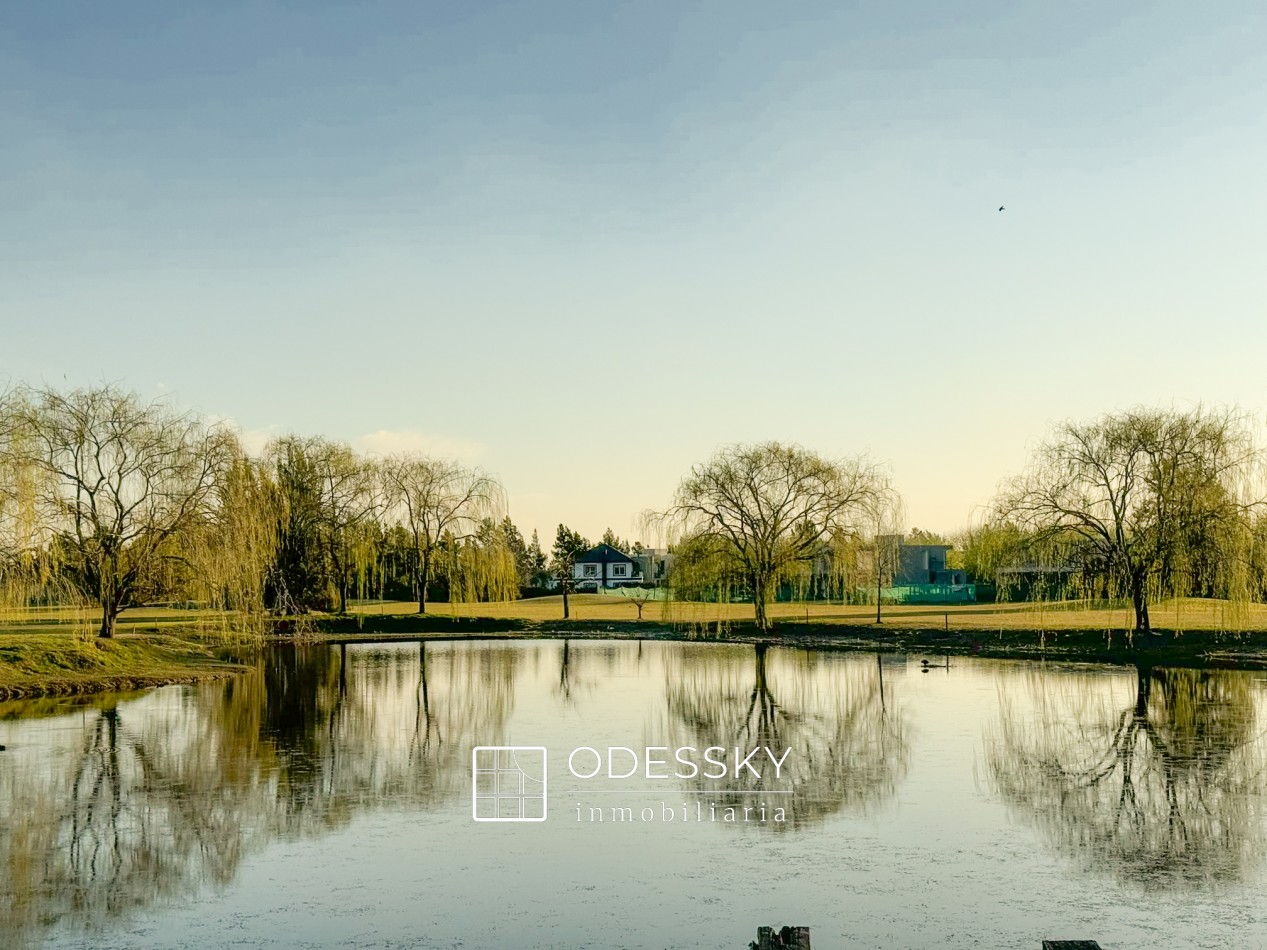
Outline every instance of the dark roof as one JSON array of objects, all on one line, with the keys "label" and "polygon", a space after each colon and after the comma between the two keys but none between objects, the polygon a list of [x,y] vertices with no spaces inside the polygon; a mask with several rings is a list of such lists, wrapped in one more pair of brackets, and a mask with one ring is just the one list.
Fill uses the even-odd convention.
[{"label": "dark roof", "polygon": [[635,564],[634,560],[611,546],[601,542],[599,545],[575,557],[575,563],[622,563]]}]

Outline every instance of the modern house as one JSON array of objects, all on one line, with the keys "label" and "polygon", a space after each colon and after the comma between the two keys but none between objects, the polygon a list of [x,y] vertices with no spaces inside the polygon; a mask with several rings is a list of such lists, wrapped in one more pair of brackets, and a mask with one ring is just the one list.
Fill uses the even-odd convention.
[{"label": "modern house", "polygon": [[940,585],[957,585],[966,584],[966,573],[962,570],[954,570],[947,567],[948,554],[953,546],[948,544],[907,544],[901,536],[880,539],[893,543],[896,550],[897,562],[893,577],[893,586],[904,586],[925,584]]},{"label": "modern house", "polygon": [[672,567],[674,555],[664,548],[639,548],[632,557],[638,565],[645,583],[663,586],[667,584]]},{"label": "modern house", "polygon": [[644,574],[637,560],[604,543],[576,556],[573,566],[573,580],[575,589],[579,591],[629,586],[643,583]]},{"label": "modern house", "polygon": [[[880,600],[895,603],[970,603],[976,600],[975,586],[967,582],[966,572],[948,567],[948,555],[953,546],[948,544],[907,544],[903,536],[894,535],[877,538],[880,556],[892,566],[889,584],[879,590]],[[873,600],[876,593],[875,588],[864,593],[867,598]]]}]

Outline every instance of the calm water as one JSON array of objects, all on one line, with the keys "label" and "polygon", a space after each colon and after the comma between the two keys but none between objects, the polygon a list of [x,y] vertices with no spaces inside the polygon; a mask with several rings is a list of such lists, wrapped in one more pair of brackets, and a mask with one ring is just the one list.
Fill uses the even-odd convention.
[{"label": "calm water", "polygon": [[[688,643],[492,642],[277,649],[232,682],[106,697],[0,705],[0,944],[78,947],[381,946],[456,947],[745,947],[759,924],[809,924],[815,948],[1038,947],[1041,937],[1097,938],[1106,949],[1267,946],[1267,680],[1259,673],[1041,665],[961,659],[926,673],[915,658]],[[777,777],[767,761],[759,777],[582,780],[568,773],[569,752],[582,746],[790,749]],[[472,819],[472,749],[485,744],[546,747],[548,820],[483,824]],[[705,820],[748,806],[750,821]],[[583,752],[573,764],[587,772],[594,759]]]}]

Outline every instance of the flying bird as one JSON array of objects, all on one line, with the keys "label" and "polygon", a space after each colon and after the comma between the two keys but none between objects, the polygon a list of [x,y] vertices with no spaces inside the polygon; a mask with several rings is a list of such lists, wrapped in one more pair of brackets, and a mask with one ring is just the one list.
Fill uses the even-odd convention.
[{"label": "flying bird", "polygon": [[1001,212],[1005,210],[1005,207],[1003,206],[999,206],[998,211]]}]

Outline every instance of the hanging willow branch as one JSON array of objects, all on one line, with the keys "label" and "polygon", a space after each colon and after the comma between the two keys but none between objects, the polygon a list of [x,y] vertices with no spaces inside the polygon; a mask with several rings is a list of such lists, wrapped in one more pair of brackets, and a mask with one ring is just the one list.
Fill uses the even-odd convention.
[{"label": "hanging willow branch", "polygon": [[718,590],[738,583],[753,601],[756,625],[763,630],[771,626],[766,605],[784,583],[804,592],[821,568],[844,584],[856,561],[848,550],[873,512],[887,504],[893,493],[881,470],[863,458],[828,460],[802,448],[770,442],[726,447],[706,463],[695,466],[679,486],[672,506],[658,517],[664,531],[678,542],[673,585],[699,588],[706,574],[713,573]]},{"label": "hanging willow branch", "polygon": [[450,601],[461,602],[489,599],[511,599],[518,594],[518,567],[505,542],[491,536],[471,546],[482,519],[500,520],[505,510],[504,490],[496,479],[480,470],[466,467],[454,461],[412,454],[390,456],[381,466],[388,524],[405,529],[412,544],[411,570],[420,613],[426,613],[428,587],[438,571],[449,583]]},{"label": "hanging willow branch", "polygon": [[1074,566],[1085,582],[1101,585],[1107,598],[1130,598],[1137,631],[1150,632],[1149,605],[1164,596],[1182,597],[1195,592],[1228,598],[1233,604],[1245,603],[1255,590],[1248,571],[1253,549],[1253,518],[1261,512],[1261,453],[1254,444],[1244,419],[1232,412],[1215,412],[1198,408],[1190,412],[1138,409],[1085,423],[1065,423],[1039,448],[1028,471],[1013,480],[996,502],[996,517],[1015,524],[1026,536],[1032,550],[1062,566]]},{"label": "hanging willow branch", "polygon": [[212,516],[217,487],[233,455],[236,440],[225,430],[108,385],[64,393],[51,389],[24,388],[8,396],[3,407],[2,468],[16,478],[6,490],[7,533],[22,545],[17,572],[37,582],[43,573],[55,570],[85,598],[101,606],[100,637],[111,637],[120,611],[149,602],[171,590],[187,566],[183,553],[191,535]]}]

